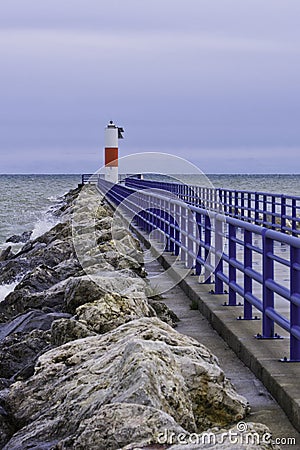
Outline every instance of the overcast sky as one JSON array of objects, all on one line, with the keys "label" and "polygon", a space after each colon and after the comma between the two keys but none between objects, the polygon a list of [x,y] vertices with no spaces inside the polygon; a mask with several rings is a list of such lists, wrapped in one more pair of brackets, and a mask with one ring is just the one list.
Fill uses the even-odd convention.
[{"label": "overcast sky", "polygon": [[120,154],[125,155],[144,151],[167,152],[187,159],[207,173],[300,173],[300,26],[300,0],[5,0],[1,0],[0,9],[0,173],[72,173],[93,172],[103,165],[104,127],[111,119],[125,128],[124,140],[120,142]]}]

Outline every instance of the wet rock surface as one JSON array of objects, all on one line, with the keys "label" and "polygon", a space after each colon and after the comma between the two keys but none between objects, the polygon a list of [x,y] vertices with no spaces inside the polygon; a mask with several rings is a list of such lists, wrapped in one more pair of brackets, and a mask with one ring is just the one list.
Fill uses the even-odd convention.
[{"label": "wet rock surface", "polygon": [[26,243],[30,238],[32,234],[32,231],[26,231],[19,235],[14,235],[10,237],[6,240],[6,242],[19,243]]},{"label": "wet rock surface", "polygon": [[[88,220],[89,204],[77,204],[76,200],[81,192],[79,188],[66,194],[52,212],[61,221],[45,234],[33,240],[24,233],[25,244],[16,255],[9,250],[0,256],[0,283],[4,284],[19,281],[15,288],[0,304],[0,447],[6,450],[29,449],[97,449],[178,448],[176,441],[162,442],[163,436],[200,433],[212,428],[215,435],[223,426],[227,430],[248,414],[247,400],[236,393],[211,352],[196,341],[174,331],[178,319],[158,297],[151,296],[138,241],[119,225],[112,230],[113,212],[106,204],[98,198],[93,221]],[[73,211],[76,211],[76,221],[71,224]],[[262,425],[254,424],[252,429],[259,430]],[[271,444],[257,448],[276,448]],[[82,255],[79,262],[77,255],[78,250]],[[78,237],[74,242],[74,228]]]}]

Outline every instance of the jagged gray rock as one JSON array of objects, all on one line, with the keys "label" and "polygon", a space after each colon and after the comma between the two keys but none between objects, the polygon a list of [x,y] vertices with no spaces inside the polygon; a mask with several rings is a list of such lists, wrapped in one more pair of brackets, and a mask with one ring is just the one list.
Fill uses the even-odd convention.
[{"label": "jagged gray rock", "polygon": [[65,313],[57,312],[45,312],[37,310],[31,310],[26,313],[18,315],[16,318],[9,322],[0,326],[0,340],[3,339],[12,334],[19,333],[27,333],[35,329],[42,330],[46,330],[50,329],[52,322],[57,319],[62,318],[70,317],[70,315]]},{"label": "jagged gray rock", "polygon": [[103,297],[107,293],[116,293],[127,296],[135,296],[136,300],[145,301],[145,293],[147,285],[142,279],[128,276],[128,272],[123,273],[119,271],[117,278],[114,269],[105,274],[107,276],[95,275],[92,280],[89,276],[70,277],[65,284],[65,292],[64,299],[66,311],[74,314],[78,307],[86,303],[90,303]]},{"label": "jagged gray rock", "polygon": [[[186,432],[171,416],[164,412],[148,406],[125,403],[115,403],[102,406],[96,415],[88,419],[83,420],[80,424],[77,434],[60,442],[55,446],[55,450],[69,450],[73,449],[82,450],[105,450],[116,449],[121,447],[129,442],[143,442],[148,445],[154,442],[160,434],[178,435]],[[114,430],[111,434],[109,429]]]},{"label": "jagged gray rock", "polygon": [[50,334],[41,330],[34,330],[28,333],[19,333],[10,335],[0,342],[0,377],[8,379],[14,377],[14,379],[24,379],[33,374],[36,360],[39,355],[50,349]]},{"label": "jagged gray rock", "polygon": [[14,253],[12,252],[12,248],[13,247],[9,246],[3,250],[0,255],[0,262],[2,261],[6,261],[10,259],[14,256]]},{"label": "jagged gray rock", "polygon": [[74,314],[77,308],[81,305],[91,302],[100,298],[104,296],[106,291],[93,281],[87,276],[81,277],[69,278],[65,286],[65,294],[64,296],[65,310],[70,313]]},{"label": "jagged gray rock", "polygon": [[[177,424],[188,432],[200,431],[213,426],[224,426],[244,417],[247,411],[247,401],[236,393],[218,365],[215,357],[202,345],[196,341],[180,334],[156,318],[143,318],[121,326],[106,334],[73,341],[44,354],[39,359],[35,373],[30,379],[23,383],[17,382],[12,386],[9,398],[10,406],[16,420],[25,425],[18,431],[4,448],[12,450],[22,444],[24,448],[41,443],[51,445],[67,439],[76,439],[80,441],[83,448],[89,448],[83,433],[84,429],[77,426],[84,420],[96,423],[102,407],[117,403],[147,406],[170,416]],[[113,435],[120,425],[124,428],[124,419],[121,414],[119,424],[107,422],[107,435]],[[144,436],[143,431],[136,427],[135,436]],[[128,441],[124,440],[121,445],[129,444],[131,438],[129,432]],[[154,438],[159,423],[152,430]],[[88,432],[87,439],[91,439]]]},{"label": "jagged gray rock", "polygon": [[137,318],[154,316],[155,314],[154,310],[148,304],[146,296],[143,299],[140,294],[137,298],[134,296],[122,296],[116,293],[105,293],[101,298],[91,303],[87,303],[76,309],[76,318],[81,321],[87,324],[88,328],[98,333],[106,333],[121,325]]},{"label": "jagged gray rock", "polygon": [[38,292],[46,290],[61,281],[58,275],[55,270],[48,266],[43,264],[37,267],[36,267],[29,273],[23,277],[19,284],[15,287],[15,291],[22,289],[27,289],[28,292]]},{"label": "jagged gray rock", "polygon": [[32,234],[32,231],[26,231],[19,235],[14,235],[10,237],[6,240],[6,242],[19,243],[26,243],[30,238]]},{"label": "jagged gray rock", "polygon": [[30,292],[29,290],[24,288],[15,290],[6,296],[5,300],[0,303],[0,318],[1,322],[6,322],[16,317],[17,315],[22,314],[31,309],[47,310],[50,313],[49,308],[53,311],[60,311],[63,309],[65,293],[65,287],[67,280],[64,280],[56,284],[45,291],[34,293]]},{"label": "jagged gray rock", "polygon": [[10,259],[8,260],[0,263],[1,272],[0,275],[0,284],[9,284],[16,280],[18,278],[20,278],[28,271],[29,267],[29,261],[25,259]]},{"label": "jagged gray rock", "polygon": [[9,419],[8,413],[0,406],[0,448],[4,448],[3,447],[13,434],[15,430],[11,423]]},{"label": "jagged gray rock", "polygon": [[152,307],[159,319],[173,327],[175,327],[179,321],[179,319],[175,313],[171,310],[170,310],[166,304],[160,301],[154,300],[148,300],[149,305]]},{"label": "jagged gray rock", "polygon": [[71,341],[84,338],[89,336],[93,336],[97,335],[83,323],[73,318],[69,319],[62,318],[53,322],[51,328],[51,344],[54,346],[59,346]]}]

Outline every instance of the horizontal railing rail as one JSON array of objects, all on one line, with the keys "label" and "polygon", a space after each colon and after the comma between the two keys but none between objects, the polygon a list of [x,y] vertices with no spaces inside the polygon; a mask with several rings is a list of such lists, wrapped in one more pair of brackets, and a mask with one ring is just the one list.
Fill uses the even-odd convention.
[{"label": "horizontal railing rail", "polygon": [[[214,294],[224,294],[226,286],[228,293],[228,306],[236,306],[240,304],[239,300],[243,300],[243,312],[240,319],[252,320],[261,315],[261,332],[256,336],[261,339],[279,339],[278,328],[290,335],[290,361],[300,361],[300,239],[292,236],[214,211],[209,211],[206,207],[193,205],[171,195],[168,190],[142,189],[136,184],[130,187],[118,184],[114,185],[102,179],[98,179],[98,187],[110,201],[120,208],[123,215],[132,217],[136,226],[148,233],[158,232],[157,237],[163,244],[165,251],[171,252],[199,277],[199,282],[208,283],[214,282]],[[253,318],[253,307],[257,313]],[[278,276],[283,272],[285,276]]]},{"label": "horizontal railing rail", "polygon": [[[83,174],[81,175],[82,179],[82,185],[87,184],[97,184],[98,180],[98,178],[105,178],[105,174],[103,173],[96,173],[92,174]],[[125,175],[119,174],[119,182],[123,182]]]},{"label": "horizontal railing rail", "polygon": [[235,218],[296,236],[300,236],[300,197],[281,194],[227,189],[220,188],[206,187],[169,182],[165,182],[150,180],[144,180],[128,177],[125,181],[125,185],[137,189],[149,189],[153,188],[157,189],[168,190],[187,203],[196,206],[201,206],[210,210],[217,211],[222,211],[224,214]]}]

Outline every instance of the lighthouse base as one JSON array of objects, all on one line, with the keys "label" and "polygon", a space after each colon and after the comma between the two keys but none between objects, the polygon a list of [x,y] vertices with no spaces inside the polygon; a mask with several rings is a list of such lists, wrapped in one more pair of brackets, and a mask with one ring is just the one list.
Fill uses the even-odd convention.
[{"label": "lighthouse base", "polygon": [[105,167],[105,180],[112,183],[117,184],[118,182],[118,167]]}]

